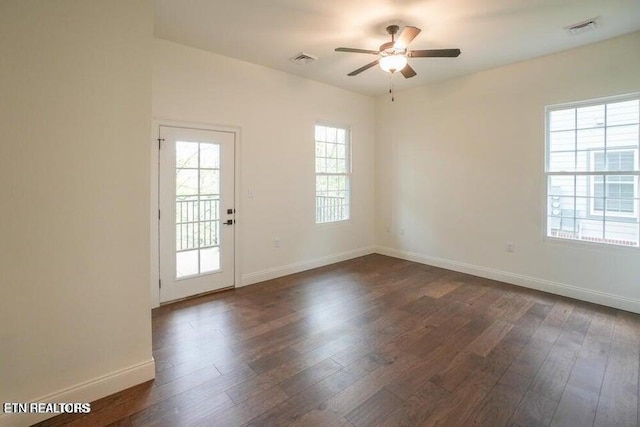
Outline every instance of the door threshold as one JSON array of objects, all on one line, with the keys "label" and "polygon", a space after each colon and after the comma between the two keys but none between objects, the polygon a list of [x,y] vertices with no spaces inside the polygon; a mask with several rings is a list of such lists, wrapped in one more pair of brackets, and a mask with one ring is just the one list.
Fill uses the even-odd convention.
[{"label": "door threshold", "polygon": [[205,296],[211,295],[235,289],[235,286],[226,287],[193,295],[182,298],[177,299],[160,303],[160,307],[176,303],[190,300],[199,298]]}]

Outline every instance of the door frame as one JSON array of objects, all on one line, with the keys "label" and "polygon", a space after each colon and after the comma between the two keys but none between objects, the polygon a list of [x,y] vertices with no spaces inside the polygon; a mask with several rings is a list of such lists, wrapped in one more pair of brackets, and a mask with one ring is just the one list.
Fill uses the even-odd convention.
[{"label": "door frame", "polygon": [[241,176],[240,172],[241,156],[241,128],[234,126],[182,121],[159,118],[154,118],[152,122],[150,147],[151,151],[150,196],[150,216],[151,220],[150,233],[150,286],[151,308],[160,307],[160,290],[159,286],[160,278],[160,239],[160,223],[158,215],[159,207],[159,141],[160,126],[234,133],[234,207],[236,211],[235,215],[234,236],[234,287],[239,286],[241,275],[240,264],[241,245],[242,215],[241,202]]}]

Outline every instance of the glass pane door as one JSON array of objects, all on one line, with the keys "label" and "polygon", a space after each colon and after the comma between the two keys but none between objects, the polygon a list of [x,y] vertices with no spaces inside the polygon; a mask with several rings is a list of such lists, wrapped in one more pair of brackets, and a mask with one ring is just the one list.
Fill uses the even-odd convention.
[{"label": "glass pane door", "polygon": [[176,265],[176,279],[191,277],[220,270],[220,145],[214,143],[183,141],[176,141],[175,169],[176,183],[175,187]]}]

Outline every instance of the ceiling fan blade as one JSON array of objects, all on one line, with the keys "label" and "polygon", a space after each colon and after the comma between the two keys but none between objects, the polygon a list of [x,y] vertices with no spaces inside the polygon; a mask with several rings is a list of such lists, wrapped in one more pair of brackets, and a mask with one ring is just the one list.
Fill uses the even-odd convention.
[{"label": "ceiling fan blade", "polygon": [[460,49],[430,49],[428,50],[415,50],[407,52],[407,57],[458,57],[461,53]]},{"label": "ceiling fan blade", "polygon": [[396,40],[393,48],[399,49],[403,49],[407,48],[410,43],[421,31],[419,28],[411,26],[406,26],[402,31]]},{"label": "ceiling fan blade", "polygon": [[379,62],[380,61],[376,60],[348,74],[348,76],[354,76],[361,73],[362,72],[377,65]]},{"label": "ceiling fan blade", "polygon": [[378,51],[362,49],[353,48],[339,47],[335,49],[335,51],[340,52],[361,53],[368,54],[372,54],[376,55],[380,53]]},{"label": "ceiling fan blade", "polygon": [[416,76],[417,73],[415,71],[408,63],[401,71],[401,74],[406,78],[410,78]]}]

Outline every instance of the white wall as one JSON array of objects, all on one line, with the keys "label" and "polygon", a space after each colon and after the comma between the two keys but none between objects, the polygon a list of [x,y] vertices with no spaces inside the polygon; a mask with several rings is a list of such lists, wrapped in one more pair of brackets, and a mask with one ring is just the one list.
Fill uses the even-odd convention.
[{"label": "white wall", "polygon": [[[546,105],[640,91],[640,32],[620,38],[399,93],[394,104],[386,96],[376,99],[376,182],[377,186],[376,237],[381,252],[598,302],[640,312],[640,251],[633,249],[599,248],[582,245],[555,243],[543,240],[544,190],[543,162],[545,133],[544,110]],[[515,253],[506,252],[506,242],[515,242]]]},{"label": "white wall", "polygon": [[[151,69],[152,9],[149,1],[132,2],[125,0],[100,2],[8,0],[0,4],[0,203],[0,402],[34,401],[50,396],[53,401],[89,401],[153,377],[149,293],[149,162],[148,137],[151,118]],[[0,425],[25,425],[37,419],[0,415]]]},{"label": "white wall", "polygon": [[[153,118],[239,127],[241,134],[241,158],[239,230],[241,284],[253,283],[347,257],[371,252],[374,238],[374,102],[372,98],[255,65],[162,40],[155,40],[154,47],[153,87]],[[350,125],[352,130],[353,170],[352,218],[349,222],[326,225],[315,225],[314,125],[317,119]],[[281,239],[281,248],[274,248],[271,241],[277,237]],[[152,292],[157,292],[156,278],[152,282]],[[247,197],[249,191],[253,192],[253,198]]]}]

